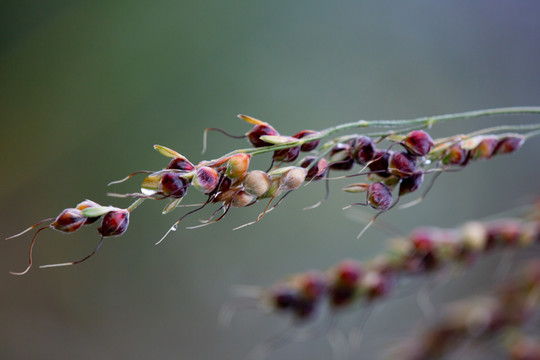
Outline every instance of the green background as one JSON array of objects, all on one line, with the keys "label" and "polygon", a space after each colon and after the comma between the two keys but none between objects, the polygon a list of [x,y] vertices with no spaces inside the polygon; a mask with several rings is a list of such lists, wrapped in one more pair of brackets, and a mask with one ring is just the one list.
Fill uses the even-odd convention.
[{"label": "green background", "polygon": [[[265,120],[286,135],[308,128],[319,129],[358,119],[400,119],[503,106],[540,105],[540,3],[536,1],[176,1],[3,1],[0,7],[0,101],[2,172],[0,187],[1,237],[7,237],[86,198],[105,204],[127,206],[130,202],[106,197],[107,192],[135,191],[139,180],[108,188],[106,184],[136,170],[162,168],[168,161],[151,148],[156,143],[172,147],[195,162],[246,146],[244,140],[232,140],[212,132],[207,155],[200,155],[202,134],[205,127],[220,127],[238,135],[251,128],[235,116],[241,112]],[[218,326],[218,310],[234,296],[234,285],[269,285],[292,272],[326,268],[346,257],[368,259],[381,250],[388,235],[374,227],[360,241],[355,238],[363,224],[354,218],[370,219],[371,212],[341,212],[342,207],[359,199],[339,193],[345,182],[334,183],[330,201],[313,211],[301,211],[323,197],[323,184],[313,184],[292,194],[280,207],[254,226],[235,232],[231,229],[255,218],[264,205],[232,210],[224,220],[208,228],[176,231],[160,246],[153,245],[185,209],[161,217],[162,203],[146,203],[134,213],[126,235],[107,240],[98,254],[86,263],[68,268],[40,270],[36,266],[24,277],[9,276],[8,272],[25,268],[30,235],[0,243],[0,359],[241,359],[258,344],[290,325],[288,319],[251,309],[240,311],[228,328]],[[532,201],[538,194],[540,139],[534,138],[516,154],[475,163],[459,173],[442,174],[424,203],[405,211],[394,210],[383,218],[405,232],[419,225],[451,226]],[[390,344],[423,321],[414,295],[385,305],[369,318],[362,348],[343,358],[378,358]],[[42,232],[33,252],[37,265],[76,260],[92,250],[98,239],[93,227],[69,236],[54,231]],[[499,258],[495,253],[431,294],[437,304],[490,288]],[[333,352],[325,335],[277,349],[274,359],[329,359]],[[538,117],[515,117],[465,121],[434,127],[433,136],[445,136],[498,124],[538,122]],[[336,329],[355,328],[362,310],[354,309],[339,316]],[[192,190],[184,202],[199,203],[204,197]],[[265,170],[269,157],[263,157],[252,165]],[[522,251],[511,264],[536,255]],[[208,212],[185,221],[191,226]],[[493,359],[497,348],[481,353]]]}]

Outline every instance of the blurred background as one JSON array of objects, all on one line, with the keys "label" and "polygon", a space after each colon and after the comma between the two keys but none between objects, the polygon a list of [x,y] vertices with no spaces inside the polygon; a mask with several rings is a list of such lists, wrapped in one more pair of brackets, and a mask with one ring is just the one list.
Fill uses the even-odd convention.
[{"label": "blurred background", "polygon": [[[209,135],[209,152],[201,156],[203,128],[216,126],[238,135],[251,129],[235,115],[242,112],[269,122],[284,135],[304,129],[319,129],[359,119],[401,119],[503,106],[540,105],[540,2],[534,1],[339,1],[103,1],[4,1],[0,3],[0,148],[3,160],[0,193],[1,237],[10,236],[87,198],[100,203],[126,207],[131,201],[106,197],[107,192],[129,192],[138,189],[139,179],[107,188],[106,184],[137,170],[162,168],[168,161],[151,148],[156,143],[174,148],[195,163],[247,145],[245,141],[229,139],[215,132]],[[39,270],[36,266],[24,277],[10,276],[7,272],[25,269],[31,234],[0,243],[0,359],[242,359],[258,344],[290,325],[286,318],[250,310],[240,311],[227,328],[218,325],[220,308],[234,297],[234,285],[269,285],[291,273],[312,269],[325,269],[345,258],[369,259],[384,247],[387,234],[372,227],[360,241],[355,236],[372,213],[341,212],[343,206],[360,200],[340,193],[344,182],[335,182],[329,202],[313,211],[301,211],[324,196],[324,184],[313,184],[294,193],[259,224],[237,231],[231,229],[255,218],[264,205],[232,210],[224,220],[208,228],[175,231],[161,246],[153,245],[186,209],[161,216],[162,202],[147,202],[132,215],[130,227],[123,237],[107,239],[97,256],[74,267]],[[442,174],[424,203],[405,211],[394,210],[382,217],[405,233],[419,225],[453,226],[467,220],[482,218],[533,200],[538,194],[540,137],[527,142],[518,153],[472,164],[462,172]],[[366,322],[364,344],[349,358],[377,359],[398,338],[424,322],[414,296],[388,303]],[[93,227],[68,236],[55,231],[42,232],[33,251],[36,265],[76,260],[90,252],[99,240]],[[436,305],[491,288],[500,257],[496,254],[479,262],[466,274],[431,292]],[[272,359],[330,359],[333,353],[325,335],[277,349]],[[435,126],[433,136],[445,136],[499,124],[539,122],[540,117],[514,117],[464,121]],[[353,328],[359,320],[355,309],[337,319]],[[473,357],[501,358],[495,347]],[[183,202],[198,203],[204,198],[194,190]],[[533,254],[524,250],[513,259],[513,266]],[[268,165],[269,157],[262,157],[252,165],[264,170]],[[185,225],[194,225],[209,212],[191,217]]]}]

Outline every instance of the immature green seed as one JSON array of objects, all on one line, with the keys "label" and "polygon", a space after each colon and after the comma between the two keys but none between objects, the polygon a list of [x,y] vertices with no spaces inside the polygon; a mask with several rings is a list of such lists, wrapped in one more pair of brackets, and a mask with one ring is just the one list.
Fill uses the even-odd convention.
[{"label": "immature green seed", "polygon": [[227,165],[226,174],[230,179],[234,179],[239,178],[245,175],[249,166],[251,155],[249,154],[242,153],[231,156]]}]

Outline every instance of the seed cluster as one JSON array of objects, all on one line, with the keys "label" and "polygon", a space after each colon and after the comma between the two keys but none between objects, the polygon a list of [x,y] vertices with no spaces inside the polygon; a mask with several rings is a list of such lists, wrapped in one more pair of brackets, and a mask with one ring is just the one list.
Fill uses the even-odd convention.
[{"label": "seed cluster", "polygon": [[480,256],[496,249],[530,246],[535,244],[540,246],[540,220],[528,222],[516,219],[502,219],[490,222],[470,222],[456,229],[428,228],[418,228],[407,237],[393,239],[385,253],[368,262],[363,263],[355,260],[346,260],[323,272],[311,271],[293,275],[264,291],[261,295],[261,300],[273,310],[290,314],[299,319],[306,319],[316,314],[317,307],[326,301],[332,309],[338,309],[362,300],[369,302],[382,299],[389,295],[398,276],[407,276],[431,273],[453,263],[470,265]]},{"label": "seed cluster", "polygon": [[391,358],[407,360],[423,360],[444,358],[466,341],[481,341],[499,334],[506,334],[508,357],[513,360],[532,360],[540,358],[540,347],[537,343],[523,336],[516,337],[514,333],[516,329],[529,320],[540,304],[538,297],[540,290],[540,261],[536,260],[530,263],[524,268],[520,275],[501,284],[491,296],[485,296],[466,300],[462,300],[447,307],[438,321],[422,333],[400,344],[392,351]]},{"label": "seed cluster", "polygon": [[[330,140],[319,148],[320,140],[330,134],[329,129],[321,131],[303,130],[291,136],[282,135],[270,124],[246,115],[238,116],[253,126],[247,133],[241,136],[233,136],[220,129],[208,128],[236,138],[246,138],[251,145],[250,149],[237,150],[216,159],[195,164],[176,151],[160,145],[153,147],[171,160],[158,171],[138,171],[115,183],[122,182],[138,174],[146,174],[138,193],[108,194],[113,196],[136,198],[135,202],[127,209],[104,207],[87,200],[72,209],[65,209],[56,219],[47,219],[33,226],[29,230],[50,220],[55,220],[48,225],[37,230],[36,234],[48,227],[68,234],[103,217],[98,233],[103,237],[122,235],[127,229],[130,212],[146,199],[167,200],[163,213],[171,212],[178,207],[191,186],[208,197],[202,205],[180,217],[158,243],[162,241],[187,216],[211,204],[218,204],[218,209],[206,220],[200,220],[201,224],[192,228],[209,225],[222,219],[232,207],[247,207],[268,198],[267,206],[255,220],[238,228],[256,223],[268,212],[272,210],[291,192],[310,182],[326,180],[327,195],[315,207],[327,199],[329,188],[328,184],[330,171],[350,170],[356,165],[363,167],[360,171],[343,177],[366,176],[367,182],[350,184],[343,189],[350,193],[366,193],[366,202],[351,204],[369,206],[378,212],[359,236],[374,222],[377,216],[396,205],[400,197],[416,191],[422,186],[425,174],[464,168],[471,160],[488,159],[495,155],[513,152],[520,148],[526,139],[526,135],[514,134],[464,135],[435,140],[424,130],[399,130],[377,135],[347,135]],[[272,165],[265,171],[250,168],[251,156],[272,152]],[[384,139],[391,143],[386,147],[379,146]],[[32,248],[35,240],[34,236],[30,248],[30,265]],[[399,151],[391,150],[395,146],[402,147]]]},{"label": "seed cluster", "polygon": [[64,209],[56,218],[45,219],[32,226],[20,233],[13,236],[7,239],[17,237],[35,228],[40,225],[53,220],[50,224],[39,228],[35,233],[29,249],[29,265],[23,272],[9,272],[15,275],[22,275],[28,272],[32,265],[32,251],[38,234],[43,230],[49,228],[66,233],[71,233],[76,231],[85,225],[89,225],[97,221],[101,218],[101,225],[97,228],[98,232],[101,236],[101,240],[95,250],[89,255],[81,260],[67,263],[46,265],[40,267],[47,267],[73,265],[84,261],[97,252],[102,242],[105,237],[118,236],[123,234],[127,229],[129,222],[129,216],[130,212],[126,209],[122,209],[110,206],[104,207],[90,200],[85,200],[73,208]]}]

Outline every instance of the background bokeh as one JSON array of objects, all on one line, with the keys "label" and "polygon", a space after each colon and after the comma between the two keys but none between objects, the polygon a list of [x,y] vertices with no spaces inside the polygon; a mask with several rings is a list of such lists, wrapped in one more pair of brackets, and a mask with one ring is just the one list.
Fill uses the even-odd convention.
[{"label": "background bokeh", "polygon": [[[202,160],[201,143],[203,129],[212,125],[240,135],[250,128],[234,116],[238,113],[250,114],[273,124],[281,133],[291,134],[305,128],[318,129],[357,119],[399,119],[503,106],[540,105],[540,2],[534,1],[290,1],[9,1],[0,3],[0,149],[2,156],[0,187],[1,237],[7,237],[86,198],[123,207],[130,202],[106,197],[107,191],[133,191],[138,181],[106,188],[106,184],[136,170],[161,168],[167,161],[151,148],[155,142],[174,148],[195,162]],[[97,256],[76,267],[40,270],[36,267],[24,277],[9,276],[8,271],[25,269],[30,236],[2,242],[0,254],[0,359],[242,359],[254,347],[289,325],[286,319],[252,310],[241,311],[227,329],[218,325],[218,310],[234,296],[233,285],[268,285],[288,274],[309,269],[325,269],[345,257],[369,258],[382,248],[387,235],[373,227],[360,242],[355,236],[363,224],[352,218],[371,215],[342,212],[340,207],[357,200],[339,193],[343,183],[336,183],[329,203],[312,211],[301,211],[324,195],[322,183],[300,189],[259,224],[236,232],[231,229],[256,217],[262,206],[233,210],[222,222],[202,229],[177,231],[160,246],[153,245],[184,210],[161,216],[162,203],[146,203],[133,214],[130,228],[124,236],[107,240]],[[405,211],[392,211],[383,218],[405,232],[418,225],[454,226],[468,219],[481,218],[532,200],[538,193],[540,139],[532,139],[515,155],[475,163],[462,172],[441,175],[425,203]],[[396,339],[423,321],[414,296],[390,303],[368,319],[363,347],[349,358],[377,359]],[[44,264],[74,260],[87,254],[99,240],[93,228],[69,236],[51,231],[42,233],[34,250],[35,263]],[[490,288],[499,258],[496,254],[432,294],[437,304]],[[274,359],[329,359],[333,355],[325,336],[285,346],[274,353]],[[539,122],[539,117],[515,117],[465,121],[434,127],[433,136],[449,135],[495,124]],[[207,159],[247,144],[214,133],[209,136]],[[342,315],[339,320],[354,326],[357,310]],[[203,197],[192,190],[186,202],[199,202]],[[483,355],[497,359],[496,347]],[[534,255],[522,252],[513,263]],[[266,167],[269,158],[263,158],[254,165]],[[195,224],[198,215],[185,223]]]}]

